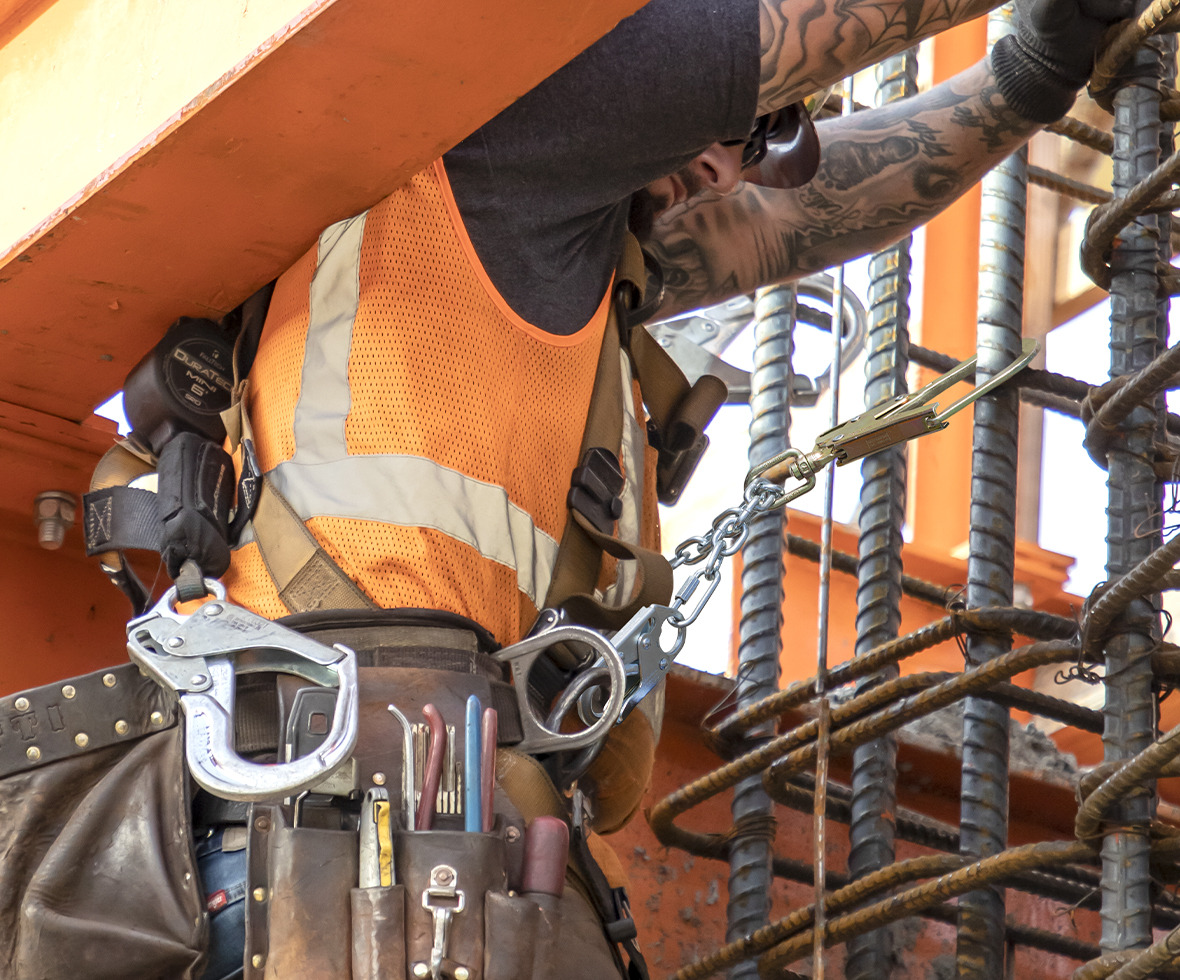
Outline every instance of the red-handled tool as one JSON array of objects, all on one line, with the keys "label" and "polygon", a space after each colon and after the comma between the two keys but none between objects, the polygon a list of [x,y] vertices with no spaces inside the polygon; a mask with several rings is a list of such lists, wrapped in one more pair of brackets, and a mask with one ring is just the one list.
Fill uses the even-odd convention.
[{"label": "red-handled tool", "polygon": [[437,795],[439,790],[446,746],[446,730],[442,715],[433,703],[428,703],[421,709],[429,727],[430,742],[416,818],[416,829],[429,831],[432,827]]},{"label": "red-handled tool", "polygon": [[498,723],[497,711],[493,708],[485,708],[481,718],[481,802],[482,832],[487,833],[491,832],[494,820],[493,805],[493,797],[496,774],[495,769]]},{"label": "red-handled tool", "polygon": [[563,891],[569,847],[569,829],[565,821],[553,816],[543,815],[535,818],[527,828],[521,888],[521,892],[527,894],[560,897]]}]

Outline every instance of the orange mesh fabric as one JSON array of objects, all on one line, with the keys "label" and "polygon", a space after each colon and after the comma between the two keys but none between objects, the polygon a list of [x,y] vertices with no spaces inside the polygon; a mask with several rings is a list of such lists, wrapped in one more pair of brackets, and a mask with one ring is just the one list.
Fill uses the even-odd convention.
[{"label": "orange mesh fabric", "polygon": [[[505,488],[511,501],[532,516],[535,525],[559,541],[566,519],[565,499],[582,438],[607,311],[606,299],[587,326],[572,336],[547,335],[517,318],[491,287],[461,227],[440,162],[420,173],[367,213],[358,263],[359,301],[353,325],[348,367],[350,410],[344,426],[348,454],[407,454],[423,457],[472,478]],[[314,515],[306,523],[327,553],[381,606],[440,608],[476,619],[504,643],[518,639],[537,611],[518,589],[514,570],[481,557],[476,550],[433,529]],[[309,320],[309,289],[318,254],[314,248],[279,280],[252,373],[251,418],[264,471],[290,459],[295,452],[293,426]],[[271,616],[277,597],[255,548],[238,549],[228,579],[235,600]]]},{"label": "orange mesh fabric", "polygon": [[353,406],[345,429],[351,453],[407,453],[426,457],[477,479],[506,488],[511,500],[533,515],[538,526],[556,538],[564,526],[569,475],[576,464],[601,340],[601,324],[570,337],[547,337],[504,310],[470,262],[460,233],[448,219],[447,193],[438,172],[429,168],[369,212],[360,259],[360,302],[355,322],[349,375]]}]

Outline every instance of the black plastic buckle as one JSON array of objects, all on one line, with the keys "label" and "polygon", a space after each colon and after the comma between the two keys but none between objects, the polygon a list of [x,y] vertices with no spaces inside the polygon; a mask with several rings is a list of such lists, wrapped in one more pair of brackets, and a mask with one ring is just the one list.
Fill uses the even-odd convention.
[{"label": "black plastic buckle", "polygon": [[624,479],[617,457],[609,451],[600,447],[591,447],[586,452],[571,478],[571,488],[567,497],[567,506],[585,516],[597,530],[605,534],[610,534],[616,521],[622,513],[622,503],[620,495],[624,485]]},{"label": "black plastic buckle", "polygon": [[246,525],[252,518],[256,509],[262,485],[262,478],[259,464],[252,440],[246,439],[241,442],[242,456],[242,466],[237,488],[237,507],[228,530],[229,541],[233,544],[237,544]]},{"label": "black plastic buckle", "polygon": [[677,502],[709,445],[709,438],[702,432],[698,433],[689,445],[675,451],[662,444],[658,433],[653,424],[649,422],[648,431],[649,443],[657,449],[656,484],[658,502],[670,506]]},{"label": "black plastic buckle", "polygon": [[626,890],[621,887],[611,889],[611,897],[615,921],[605,923],[605,930],[611,941],[617,944],[623,943],[636,938],[638,934],[637,927],[631,915],[631,910]]}]

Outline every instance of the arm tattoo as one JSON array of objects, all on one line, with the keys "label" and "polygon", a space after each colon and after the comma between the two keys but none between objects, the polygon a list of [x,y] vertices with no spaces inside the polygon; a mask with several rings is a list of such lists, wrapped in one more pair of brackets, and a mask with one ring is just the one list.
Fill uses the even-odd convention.
[{"label": "arm tattoo", "polygon": [[894,243],[951,203],[1038,128],[1010,111],[999,94],[985,62],[927,93],[883,108],[820,125],[822,156],[819,171],[809,184],[790,191],[773,186],[773,154],[763,166],[770,187],[744,183],[730,195],[694,198],[659,219],[648,247],[665,268],[667,290],[663,315],[711,304],[757,287],[796,278]]},{"label": "arm tattoo", "polygon": [[760,0],[761,64],[759,113],[796,101],[888,56],[904,50],[926,37],[974,17],[995,6],[995,0]]}]

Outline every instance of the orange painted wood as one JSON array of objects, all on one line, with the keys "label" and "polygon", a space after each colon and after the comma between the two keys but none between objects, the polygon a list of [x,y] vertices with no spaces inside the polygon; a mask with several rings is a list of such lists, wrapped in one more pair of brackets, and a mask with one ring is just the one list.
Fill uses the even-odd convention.
[{"label": "orange painted wood", "polygon": [[42,222],[0,260],[0,400],[77,422],[119,387],[129,368],[178,315],[220,314],[281,271],[330,223],[364,209],[583,49],[640,5],[639,0],[582,0],[566,3],[508,0],[492,5],[464,0],[427,0],[394,4],[379,0],[337,0],[313,5],[304,22],[262,48],[187,106],[178,106],[174,120]]}]

